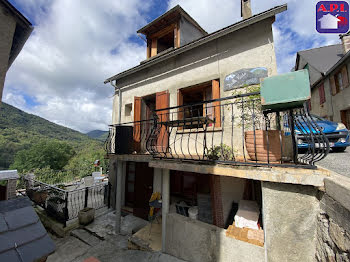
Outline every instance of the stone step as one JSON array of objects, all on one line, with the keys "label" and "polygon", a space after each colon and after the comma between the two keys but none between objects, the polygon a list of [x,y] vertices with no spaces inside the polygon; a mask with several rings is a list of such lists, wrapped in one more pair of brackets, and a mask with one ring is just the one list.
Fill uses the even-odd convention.
[{"label": "stone step", "polygon": [[95,246],[99,244],[102,240],[101,240],[95,236],[84,229],[76,229],[72,231],[71,230],[71,235],[75,237],[85,243],[89,245],[90,246]]}]

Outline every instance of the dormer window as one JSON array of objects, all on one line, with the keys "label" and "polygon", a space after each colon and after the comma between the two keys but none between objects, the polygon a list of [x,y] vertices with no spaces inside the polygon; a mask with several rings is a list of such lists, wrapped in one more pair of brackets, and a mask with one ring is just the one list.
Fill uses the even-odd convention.
[{"label": "dormer window", "polygon": [[178,48],[203,36],[207,35],[207,32],[199,26],[199,24],[191,17],[179,6],[175,6],[175,7],[167,12],[136,32],[142,34],[146,36],[147,40],[147,59],[166,52],[175,48]]}]

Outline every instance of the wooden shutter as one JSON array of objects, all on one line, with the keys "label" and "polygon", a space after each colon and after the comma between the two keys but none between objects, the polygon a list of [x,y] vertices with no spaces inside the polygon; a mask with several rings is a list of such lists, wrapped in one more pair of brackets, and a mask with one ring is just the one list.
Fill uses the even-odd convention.
[{"label": "wooden shutter", "polygon": [[138,152],[140,151],[141,139],[141,123],[136,121],[141,121],[141,107],[142,101],[141,97],[134,97],[134,127],[133,131],[134,149],[137,153]]},{"label": "wooden shutter", "polygon": [[342,77],[343,87],[347,88],[349,84],[348,73],[346,64],[342,69],[341,71]]},{"label": "wooden shutter", "polygon": [[[157,144],[157,148],[164,153],[166,152],[168,145],[168,135],[167,130],[165,125],[162,125],[161,128],[160,133],[158,137]],[[167,91],[162,91],[164,92],[160,92],[156,93],[156,110],[167,108],[169,107],[169,92]],[[162,111],[157,111],[157,115],[159,119],[159,122],[165,122],[169,120],[169,110],[160,110]]]},{"label": "wooden shutter", "polygon": [[[221,125],[221,114],[220,103],[219,101],[217,102],[213,102],[214,112],[215,123],[215,127],[220,127]],[[219,99],[220,97],[220,88],[219,81],[217,80],[212,80],[212,99]]]},{"label": "wooden shutter", "polygon": [[324,84],[321,84],[318,89],[319,91],[320,104],[321,106],[324,102],[325,104],[326,99],[325,97]]},{"label": "wooden shutter", "polygon": [[[178,106],[182,106],[183,104],[183,94],[179,88],[178,92],[177,97]],[[180,120],[184,119],[184,108],[178,108],[178,120]],[[179,130],[183,129],[181,128],[183,127],[178,127]]]},{"label": "wooden shutter", "polygon": [[341,112],[340,110],[341,118],[341,122],[345,125],[347,126],[345,127],[348,127],[347,122],[346,112],[347,111],[343,110]]},{"label": "wooden shutter", "polygon": [[335,82],[334,75],[330,77],[331,94],[334,96],[337,92],[336,90],[336,86]]}]

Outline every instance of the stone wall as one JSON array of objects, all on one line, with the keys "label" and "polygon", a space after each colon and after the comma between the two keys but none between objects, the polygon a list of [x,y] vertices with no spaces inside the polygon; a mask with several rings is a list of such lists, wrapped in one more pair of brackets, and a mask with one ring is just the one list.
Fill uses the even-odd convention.
[{"label": "stone wall", "polygon": [[350,235],[348,231],[347,231],[325,213],[321,213],[318,217],[317,234],[317,241],[316,260],[321,262],[325,261],[350,261]]},{"label": "stone wall", "polygon": [[7,195],[8,199],[11,199],[16,197],[16,191],[17,179],[10,179],[8,180],[7,189]]},{"label": "stone wall", "polygon": [[316,255],[316,261],[322,262],[327,261],[347,262],[350,261],[350,213],[349,209],[350,201],[350,179],[343,177],[339,177],[331,179],[325,179],[325,191],[320,202],[321,210],[317,220],[317,232]]}]

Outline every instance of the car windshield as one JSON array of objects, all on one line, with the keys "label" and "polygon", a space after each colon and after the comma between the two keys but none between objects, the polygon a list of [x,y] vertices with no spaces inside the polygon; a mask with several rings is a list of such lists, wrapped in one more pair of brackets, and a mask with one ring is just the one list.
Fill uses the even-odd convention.
[{"label": "car windshield", "polygon": [[[312,120],[316,122],[321,121],[327,121],[327,120],[321,117],[315,115],[311,115]],[[306,117],[304,116],[298,115],[297,118],[300,122],[304,122],[306,119]]]}]

